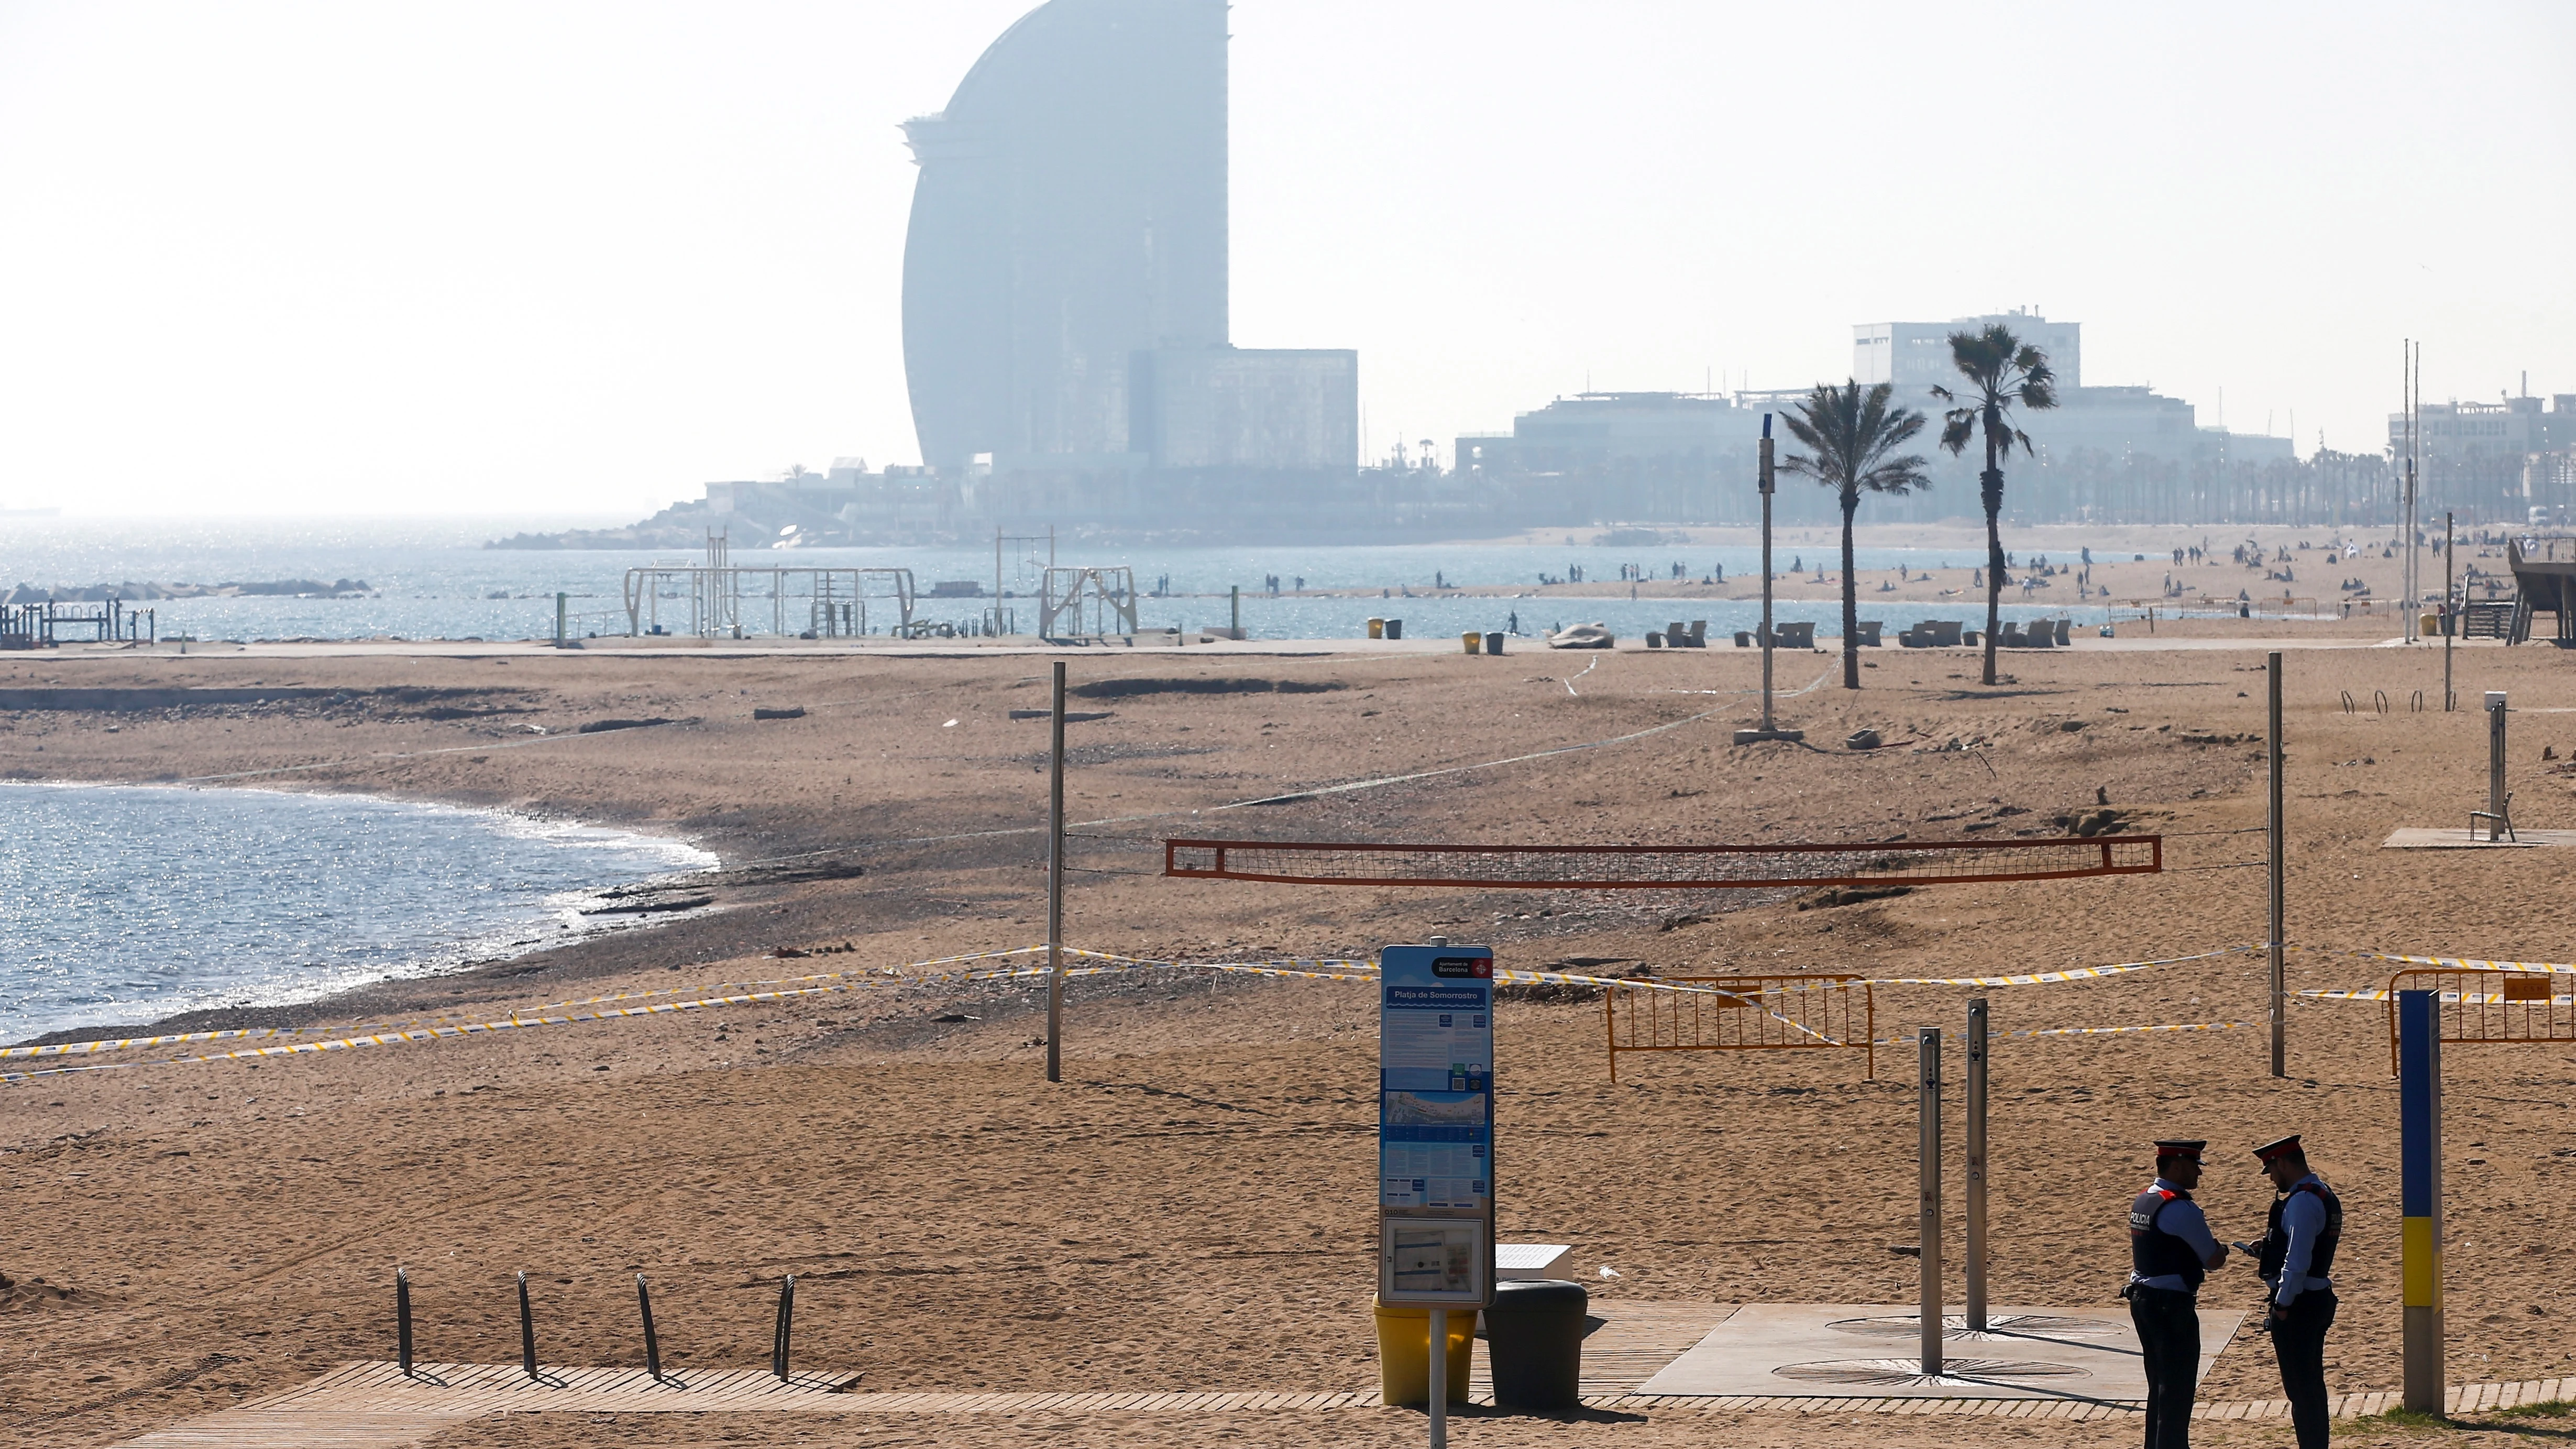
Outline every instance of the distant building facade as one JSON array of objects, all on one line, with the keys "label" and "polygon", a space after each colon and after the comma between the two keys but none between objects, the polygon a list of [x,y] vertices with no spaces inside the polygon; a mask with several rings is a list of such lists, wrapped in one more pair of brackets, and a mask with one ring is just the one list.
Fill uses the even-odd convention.
[{"label": "distant building facade", "polygon": [[1988,325],[2003,324],[2021,341],[2038,347],[2047,359],[2060,388],[2081,387],[2081,323],[2052,323],[2033,311],[2017,310],[1934,323],[1892,322],[1854,326],[1853,378],[1868,384],[1891,383],[1899,396],[1915,395],[1935,385],[1949,385],[1959,378],[1951,360],[1950,337],[1959,331],[1980,331]]},{"label": "distant building facade", "polygon": [[[1928,323],[1879,323],[1854,327],[1853,378],[1892,386],[1896,403],[1927,415],[1912,447],[1927,459],[1931,487],[1906,496],[1868,500],[1867,517],[1884,524],[1976,516],[1982,447],[1973,443],[1957,458],[1938,447],[1941,405],[1930,388],[1959,382],[1948,342],[1953,334],[1998,322],[2048,355],[2060,405],[2014,418],[2032,444],[2007,462],[2006,512],[2013,521],[2198,523],[2272,521],[2343,523],[2384,521],[2392,497],[2383,460],[2329,454],[2302,464],[2290,440],[2200,427],[2192,404],[2137,386],[2086,387],[2081,380],[2081,326],[2022,311]],[[1798,388],[1713,395],[1596,392],[1561,399],[1516,417],[1510,434],[1471,434],[1456,439],[1456,468],[1470,479],[1471,510],[1509,520],[1511,527],[1636,523],[1744,523],[1760,516],[1754,481],[1761,414],[1788,412],[1809,394]],[[1799,475],[1782,474],[1773,516],[1788,525],[1833,522],[1839,514],[1833,495]],[[1800,450],[1785,427],[1774,429],[1782,458]]]},{"label": "distant building facade", "polygon": [[[2442,511],[2454,511],[2461,521],[2483,523],[2576,522],[2576,430],[2576,395],[2560,394],[2549,400],[2527,395],[2486,402],[2425,402],[2420,411],[2421,440],[2415,450],[2422,460],[2418,484],[2419,516],[2438,525]],[[2401,472],[2411,451],[2405,413],[2389,414],[2389,456]]]},{"label": "distant building facade", "polygon": [[1237,349],[1230,344],[1228,309],[1227,5],[1224,0],[1050,0],[1015,23],[977,61],[942,112],[904,123],[919,172],[905,251],[903,328],[908,387],[924,463],[956,481],[980,512],[1069,511],[1107,517],[1227,505],[1282,484],[1348,481],[1358,464],[1356,352]]}]

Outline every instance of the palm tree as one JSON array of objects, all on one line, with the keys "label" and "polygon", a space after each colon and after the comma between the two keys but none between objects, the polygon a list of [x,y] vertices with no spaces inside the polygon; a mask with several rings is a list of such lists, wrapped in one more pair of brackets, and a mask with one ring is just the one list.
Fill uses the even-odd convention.
[{"label": "palm tree", "polygon": [[1860,689],[1853,519],[1864,491],[1898,496],[1928,483],[1923,456],[1889,456],[1926,426],[1923,415],[1904,408],[1889,408],[1892,386],[1882,382],[1866,389],[1855,380],[1840,388],[1819,384],[1783,418],[1792,434],[1814,452],[1812,456],[1792,454],[1779,465],[1784,471],[1809,476],[1822,486],[1837,489],[1842,517],[1842,578],[1844,687]]},{"label": "palm tree", "polygon": [[1962,454],[1971,437],[1983,434],[1985,464],[1979,479],[1989,545],[1986,572],[1988,608],[1984,641],[1983,684],[1996,684],[1996,634],[2006,562],[1998,530],[2004,483],[2001,462],[2015,442],[2031,453],[2028,435],[2011,425],[2006,414],[2016,404],[2031,411],[2055,407],[2054,376],[2042,351],[2022,342],[2004,325],[1991,322],[1980,331],[1959,331],[1950,337],[1954,364],[1966,383],[1958,390],[1935,385],[1930,392],[1948,406],[1939,443],[1955,456]]}]

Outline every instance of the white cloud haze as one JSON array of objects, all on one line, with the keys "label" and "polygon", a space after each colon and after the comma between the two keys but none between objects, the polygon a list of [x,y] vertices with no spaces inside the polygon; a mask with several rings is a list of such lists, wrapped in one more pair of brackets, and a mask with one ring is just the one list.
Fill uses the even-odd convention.
[{"label": "white cloud haze", "polygon": [[[2086,381],[2151,383],[2238,427],[2375,450],[2396,394],[2401,336],[2424,338],[2428,398],[2576,391],[2576,8],[2564,5],[1764,6],[1612,0],[1238,0],[1232,54],[1234,339],[1247,346],[1356,346],[1372,444],[1508,427],[1511,414],[1584,387],[1697,389],[1708,374],[1782,387],[1845,374],[1853,322],[1934,319],[2022,304],[2086,324]],[[0,503],[58,501],[82,513],[577,511],[634,517],[721,479],[859,453],[878,463],[915,458],[901,363],[899,274],[913,172],[895,124],[942,105],[970,63],[1031,2],[206,4],[0,0]]]}]

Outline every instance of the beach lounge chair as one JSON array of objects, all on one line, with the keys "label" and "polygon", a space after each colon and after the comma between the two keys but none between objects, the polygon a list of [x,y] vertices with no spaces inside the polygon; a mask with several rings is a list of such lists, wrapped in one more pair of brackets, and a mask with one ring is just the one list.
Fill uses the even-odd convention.
[{"label": "beach lounge chair", "polygon": [[1883,621],[1875,620],[1857,621],[1857,639],[1860,647],[1883,647],[1882,640]]}]

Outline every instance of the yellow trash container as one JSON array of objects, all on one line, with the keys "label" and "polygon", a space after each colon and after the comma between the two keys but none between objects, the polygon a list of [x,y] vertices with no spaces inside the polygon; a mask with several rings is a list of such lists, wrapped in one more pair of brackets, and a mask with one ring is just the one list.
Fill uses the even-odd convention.
[{"label": "yellow trash container", "polygon": [[[1367,620],[1367,638],[1374,640],[1382,640],[1385,635],[1385,620],[1381,617],[1372,617]],[[1427,1350],[1427,1335],[1426,1337],[1426,1352]]]},{"label": "yellow trash container", "polygon": [[1466,631],[1461,634],[1464,653],[1468,655],[1479,655],[1482,649],[1483,635],[1481,631]]},{"label": "yellow trash container", "polygon": [[[1428,1408],[1429,1339],[1428,1308],[1384,1305],[1373,1301],[1381,1368],[1382,1401],[1388,1406]],[[1477,1312],[1473,1307],[1448,1310],[1446,1361],[1449,1402],[1460,1405],[1469,1402],[1470,1365]]]}]

